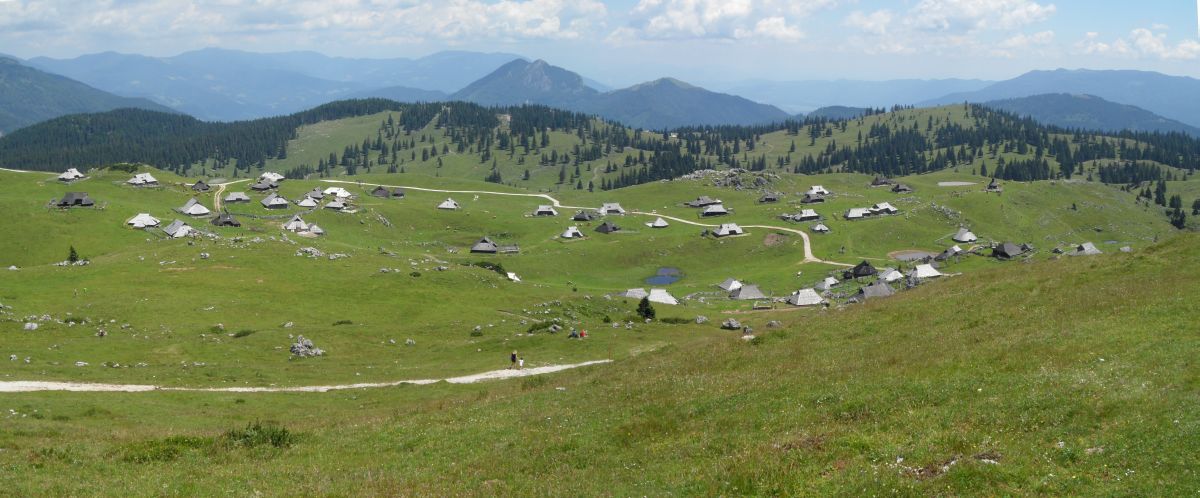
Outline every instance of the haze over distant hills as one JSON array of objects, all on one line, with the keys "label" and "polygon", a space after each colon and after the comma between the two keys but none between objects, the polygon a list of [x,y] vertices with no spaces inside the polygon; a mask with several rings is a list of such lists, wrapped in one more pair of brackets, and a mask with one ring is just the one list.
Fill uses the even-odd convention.
[{"label": "haze over distant hills", "polygon": [[[366,59],[328,56],[313,52],[259,53],[220,49],[202,49],[165,58],[107,52],[66,59],[34,58],[24,64],[70,78],[110,94],[104,107],[50,106],[38,111],[20,112],[20,119],[5,126],[11,128],[72,112],[103,110],[119,106],[150,107],[146,100],[110,100],[121,97],[139,97],[204,120],[231,121],[292,113],[332,101],[353,98],[378,97],[407,102],[462,100],[489,105],[540,104],[599,115],[628,125],[657,129],[690,125],[753,124],[791,119],[798,110],[829,118],[854,116],[864,108],[889,108],[895,105],[925,106],[964,102],[987,103],[1040,96],[1041,109],[1028,101],[997,103],[1001,108],[1030,115],[1049,124],[1105,130],[1186,131],[1200,126],[1200,102],[1187,96],[1200,94],[1200,80],[1149,72],[1072,70],[1034,71],[1003,82],[963,79],[867,81],[842,80],[777,82],[754,80],[724,84],[722,94],[667,77],[616,91],[564,68],[514,54],[449,51],[418,58]],[[86,93],[59,98],[62,87],[46,84],[42,99],[68,101]],[[1090,95],[1096,99],[1044,97],[1049,94]]]},{"label": "haze over distant hills", "polygon": [[50,74],[25,65],[13,58],[0,55],[0,135],[37,122],[68,114],[106,111],[118,108],[133,107],[157,111],[174,112],[167,107],[144,99],[122,97],[108,93],[59,75]]},{"label": "haze over distant hills", "polygon": [[1137,131],[1181,132],[1200,137],[1200,129],[1156,114],[1135,106],[1115,103],[1092,95],[1046,94],[1020,98],[992,101],[984,104],[990,107],[1030,117],[1044,124],[1068,128],[1109,132],[1125,130]]},{"label": "haze over distant hills", "polygon": [[735,124],[757,124],[790,119],[790,115],[772,106],[754,102],[741,97],[713,92],[670,78],[665,78],[627,88],[602,93],[586,85],[583,78],[579,75],[541,60],[530,62],[515,60],[451,96],[450,98],[488,105],[515,105],[527,103],[541,104],[594,114],[632,126],[659,129],[692,125]]},{"label": "haze over distant hills", "polygon": [[312,52],[297,52],[266,54],[220,49],[204,49],[164,58],[108,52],[67,59],[34,58],[29,61],[31,65],[76,79],[119,95],[145,97],[202,119],[213,120],[236,120],[290,113],[331,101],[356,96],[375,89],[400,86],[425,90],[448,91],[465,85],[520,56],[469,52],[443,52],[416,59],[357,59],[330,57]]},{"label": "haze over distant hills", "polygon": [[834,106],[889,108],[897,104],[908,105],[953,93],[979,90],[996,82],[980,80],[948,79],[925,80],[907,79],[903,80],[871,81],[839,80],[782,81],[753,80],[716,87],[722,91],[741,96],[760,102],[770,104],[792,113],[808,113],[821,107]]},{"label": "haze over distant hills", "polygon": [[968,101],[978,103],[1056,93],[1083,94],[1093,95],[1112,102],[1136,106],[1159,115],[1194,126],[1200,126],[1200,99],[1195,98],[1200,92],[1200,80],[1186,77],[1172,76],[1154,72],[1122,70],[1071,70],[1060,69],[1051,71],[1032,71],[1013,79],[996,83],[975,91],[955,93],[922,102],[921,105],[938,105]]}]

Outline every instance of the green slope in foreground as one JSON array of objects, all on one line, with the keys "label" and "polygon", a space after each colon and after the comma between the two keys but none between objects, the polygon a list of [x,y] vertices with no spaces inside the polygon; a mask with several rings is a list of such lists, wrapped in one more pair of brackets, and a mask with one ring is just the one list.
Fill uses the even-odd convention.
[{"label": "green slope in foreground", "polygon": [[[1,396],[0,467],[6,476],[5,492],[20,495],[477,495],[481,496],[848,495],[1180,495],[1195,492],[1200,419],[1197,316],[1200,291],[1200,236],[1183,235],[1139,251],[990,268],[861,306],[812,314],[779,313],[749,316],[760,337],[750,342],[694,325],[697,337],[610,364],[518,381],[453,386],[443,385],[315,394],[235,394],[189,393],[95,394],[45,393]],[[297,434],[290,447],[248,446],[221,434],[258,419],[276,421]],[[763,327],[770,319],[781,320],[781,328]]]}]

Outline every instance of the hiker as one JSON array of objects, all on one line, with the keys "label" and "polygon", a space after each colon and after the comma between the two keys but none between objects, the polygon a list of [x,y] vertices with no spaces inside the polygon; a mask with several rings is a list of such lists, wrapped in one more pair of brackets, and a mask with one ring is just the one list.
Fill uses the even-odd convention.
[{"label": "hiker", "polygon": [[509,369],[513,369],[517,365],[518,361],[517,351],[515,349],[511,354],[510,359],[511,363]]},{"label": "hiker", "polygon": [[580,338],[582,339],[587,337],[587,332],[586,330],[582,330],[580,333]]},{"label": "hiker", "polygon": [[518,358],[518,370],[523,370],[524,363],[525,361],[523,357],[519,357],[521,358]]},{"label": "hiker", "polygon": [[580,334],[573,328],[572,328],[570,333],[568,336],[569,339],[576,339],[580,338]]}]

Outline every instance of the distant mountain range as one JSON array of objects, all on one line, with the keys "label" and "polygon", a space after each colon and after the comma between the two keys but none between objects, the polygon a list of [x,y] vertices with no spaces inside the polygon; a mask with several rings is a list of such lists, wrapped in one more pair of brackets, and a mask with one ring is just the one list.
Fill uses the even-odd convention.
[{"label": "distant mountain range", "polygon": [[[291,113],[331,101],[363,95],[377,89],[397,87],[444,92],[459,88],[493,71],[496,67],[520,57],[516,55],[467,52],[442,52],[418,59],[357,59],[330,57],[312,52],[270,53],[266,54],[220,49],[205,49],[162,58],[108,52],[67,59],[33,58],[30,65],[75,79],[119,95],[144,97],[205,120],[239,120]],[[421,98],[436,95],[413,93]],[[391,95],[401,95],[395,89]]]},{"label": "distant mountain range", "polygon": [[0,55],[0,135],[31,124],[67,114],[99,112],[122,108],[139,108],[160,111],[175,112],[165,106],[143,99],[122,97],[105,92],[65,77],[47,73],[25,65],[15,59]]},{"label": "distant mountain range", "polygon": [[873,108],[889,108],[897,104],[909,105],[955,93],[979,90],[996,82],[991,81],[955,79],[927,80],[906,79],[881,81],[831,80],[793,81],[749,81],[717,87],[719,90],[738,95],[760,102],[770,104],[792,113],[808,113],[821,107],[838,106]]},{"label": "distant mountain range", "polygon": [[451,96],[455,100],[462,100],[488,105],[515,105],[530,103],[546,105],[593,114],[632,126],[653,129],[662,129],[693,125],[737,124],[761,124],[786,120],[793,116],[773,106],[757,103],[741,97],[713,92],[670,78],[665,78],[619,90],[601,92],[588,86],[580,75],[540,60],[532,62],[516,59]]},{"label": "distant mountain range", "polygon": [[[631,126],[658,129],[692,125],[757,124],[796,118],[795,112],[834,119],[858,116],[866,108],[889,108],[895,104],[926,106],[965,102],[993,103],[996,107],[1032,116],[1049,124],[1105,130],[1192,131],[1200,122],[1200,80],[1150,72],[1071,70],[1035,71],[1001,82],[960,79],[939,80],[747,82],[725,85],[723,94],[668,78],[614,90],[564,68],[506,53],[443,52],[416,59],[400,58],[376,59],[332,57],[313,52],[261,53],[205,48],[171,57],[154,57],[108,52],[67,59],[34,58],[15,67],[66,76],[53,80],[26,78],[18,91],[12,75],[3,82],[28,108],[7,102],[0,109],[0,130],[6,130],[71,112],[98,111],[117,107],[168,108],[205,120],[232,121],[287,114],[341,99],[377,97],[406,102],[460,100],[489,105],[540,104],[599,115]],[[1093,98],[1045,97],[1050,94],[1087,95]],[[6,72],[15,71],[10,59]]]},{"label": "distant mountain range", "polygon": [[955,93],[919,103],[923,105],[939,105],[965,102],[980,103],[1040,95],[1060,93],[1093,95],[1112,102],[1136,106],[1164,117],[1182,122],[1192,126],[1200,126],[1200,99],[1195,97],[1200,94],[1200,80],[1186,77],[1170,76],[1155,72],[1120,70],[1071,70],[1059,69],[1051,71],[1033,71],[1013,79],[996,83],[975,91]]},{"label": "distant mountain range", "polygon": [[1200,137],[1200,129],[1156,114],[1135,106],[1114,103],[1092,95],[1048,94],[987,102],[987,106],[1032,118],[1044,124],[1068,128],[1107,132],[1126,130],[1139,131],[1180,132]]}]

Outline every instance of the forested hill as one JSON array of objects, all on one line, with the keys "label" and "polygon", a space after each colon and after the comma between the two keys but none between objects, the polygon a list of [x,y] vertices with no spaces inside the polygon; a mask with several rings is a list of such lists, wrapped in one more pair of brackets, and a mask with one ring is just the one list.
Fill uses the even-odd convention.
[{"label": "forested hill", "polygon": [[379,99],[336,102],[288,116],[233,123],[207,123],[183,116],[128,110],[62,117],[0,138],[0,167],[58,170],[120,162],[144,162],[185,175],[246,176],[268,168],[295,177],[349,176],[372,172],[409,172],[487,180],[527,188],[609,189],[677,177],[702,169],[738,168],[793,173],[844,171],[899,176],[960,167],[981,175],[1022,181],[1070,178],[1075,174],[1110,183],[1131,183],[1172,177],[1200,165],[1200,140],[1178,133],[1125,132],[1102,134],[1043,126],[1032,120],[977,105],[954,105],[937,108],[876,110],[852,119],[807,118],[774,125],[681,128],[669,133],[637,130],[582,114],[538,106],[488,108],[468,103],[405,104]]}]

